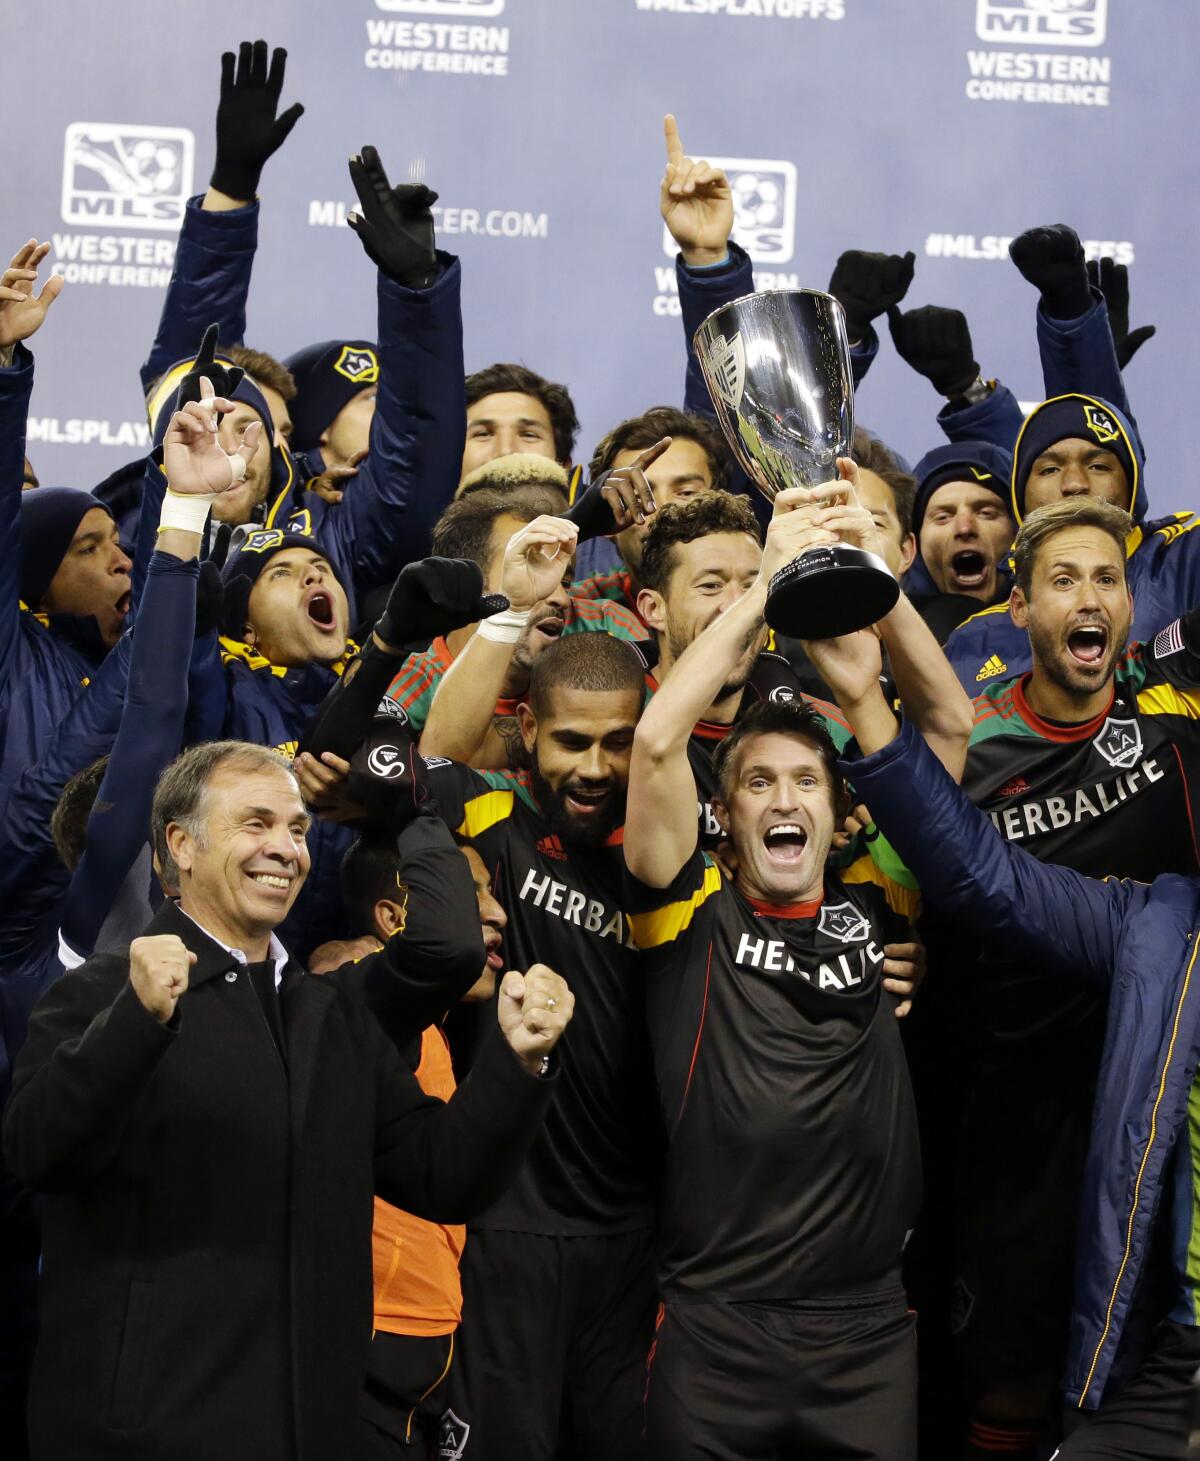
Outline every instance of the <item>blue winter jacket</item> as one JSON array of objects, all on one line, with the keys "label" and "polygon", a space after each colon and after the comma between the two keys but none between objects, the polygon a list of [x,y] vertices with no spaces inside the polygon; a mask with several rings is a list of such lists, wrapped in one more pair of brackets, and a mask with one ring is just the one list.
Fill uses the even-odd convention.
[{"label": "blue winter jacket", "polygon": [[22,771],[37,759],[45,739],[64,717],[104,656],[101,646],[85,649],[85,640],[72,634],[77,622],[48,621],[20,602],[20,504],[27,414],[34,373],[33,357],[23,344],[16,345],[12,366],[0,370],[0,544],[0,718],[0,818],[3,814],[13,784]]},{"label": "blue winter jacket", "polygon": [[1065,1385],[1068,1404],[1091,1410],[1124,1379],[1118,1356],[1150,1244],[1151,1227],[1170,1232],[1179,1300],[1169,1317],[1195,1325],[1199,1272],[1188,1254],[1200,1225],[1192,1173],[1188,1118],[1200,1047],[1200,879],[1163,875],[1150,884],[1089,878],[1073,870],[1045,863],[1000,837],[947,773],[907,721],[896,739],[874,755],[842,765],[856,793],[918,880],[926,900],[1036,959],[1039,965],[1094,979],[1109,989],[1108,1024],[1099,1075],[1080,1211],[1074,1297]]},{"label": "blue winter jacket", "polygon": [[[307,492],[289,454],[287,477],[275,470],[276,494],[267,505],[264,526],[284,526],[317,538],[354,598],[392,581],[404,564],[427,555],[432,526],[453,495],[460,473],[465,436],[465,396],[461,311],[461,267],[456,257],[438,252],[439,277],[427,290],[408,289],[380,273],[377,283],[379,380],[368,455],[336,505]],[[174,364],[192,356],[207,325],[217,321],[223,347],[244,341],[246,306],[257,243],[258,202],[225,212],[204,212],[198,196],[189,201],[156,339],[141,374],[146,388]]]}]

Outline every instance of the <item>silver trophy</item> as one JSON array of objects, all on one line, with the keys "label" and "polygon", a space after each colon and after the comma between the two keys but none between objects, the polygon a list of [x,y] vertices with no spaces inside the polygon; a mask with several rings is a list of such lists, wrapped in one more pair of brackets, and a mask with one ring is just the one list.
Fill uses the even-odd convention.
[{"label": "silver trophy", "polygon": [[[694,345],[721,427],[737,460],[769,501],[789,486],[817,487],[837,480],[836,458],[849,455],[854,430],[851,362],[842,306],[831,294],[808,289],[769,291],[749,295],[722,306],[707,317],[694,334]],[[764,617],[776,631],[803,638],[831,638],[873,624],[892,608],[900,594],[896,579],[880,557],[854,545],[835,543],[805,551],[771,579]]]}]

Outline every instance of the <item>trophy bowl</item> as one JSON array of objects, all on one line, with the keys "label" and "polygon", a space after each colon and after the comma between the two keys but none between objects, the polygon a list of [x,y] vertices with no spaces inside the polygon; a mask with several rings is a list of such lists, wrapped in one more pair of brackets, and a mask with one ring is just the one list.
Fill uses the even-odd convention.
[{"label": "trophy bowl", "polygon": [[[721,428],[738,462],[769,502],[790,486],[816,487],[837,482],[836,458],[849,455],[854,431],[852,373],[843,309],[833,296],[818,290],[761,291],[718,307],[697,329],[693,342]],[[771,578],[764,617],[773,630],[800,638],[827,638],[849,633],[879,621],[900,597],[897,581],[880,556],[850,544],[835,543],[807,550]]]}]

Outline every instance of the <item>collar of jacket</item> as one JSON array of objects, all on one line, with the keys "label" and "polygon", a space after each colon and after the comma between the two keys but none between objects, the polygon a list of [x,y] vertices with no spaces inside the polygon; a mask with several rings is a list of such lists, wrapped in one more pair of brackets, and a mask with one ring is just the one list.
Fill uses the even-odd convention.
[{"label": "collar of jacket", "polygon": [[[204,932],[195,921],[182,912],[174,900],[168,899],[159,910],[146,928],[145,935],[176,934],[191,952],[197,953],[198,961],[188,974],[188,989],[194,989],[218,976],[241,967],[234,956]],[[300,973],[302,968],[290,952],[284,973]]]},{"label": "collar of jacket", "polygon": [[[226,664],[239,659],[253,671],[265,670],[276,677],[283,678],[293,669],[307,670],[310,666],[291,667],[275,665],[243,641],[219,635],[222,662]],[[347,639],[343,657],[326,667],[335,675],[342,676],[347,666],[359,652],[359,647],[353,640]]]}]

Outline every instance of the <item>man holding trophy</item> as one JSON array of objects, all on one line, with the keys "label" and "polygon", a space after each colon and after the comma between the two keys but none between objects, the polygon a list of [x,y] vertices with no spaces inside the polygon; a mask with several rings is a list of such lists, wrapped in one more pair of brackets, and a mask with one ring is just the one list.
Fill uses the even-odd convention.
[{"label": "man holding trophy", "polygon": [[696,345],[730,445],[776,507],[754,585],[692,643],[644,713],[635,737],[624,840],[630,921],[646,970],[648,1016],[669,1147],[660,1218],[660,1315],[647,1388],[647,1449],[664,1460],[831,1454],[909,1461],[916,1455],[916,1341],[899,1274],[902,1250],[919,1202],[920,1162],[912,1095],[883,964],[883,945],[906,939],[918,896],[865,856],[835,876],[825,860],[850,800],[825,728],[800,703],[761,702],[740,720],[717,751],[715,812],[733,847],[733,877],[699,851],[687,735],[763,622],[804,639],[845,633],[878,620],[906,704],[950,774],[959,775],[971,722],[970,706],[930,634],[878,557],[874,522],[854,496],[855,464],[844,455],[853,428],[849,364],[840,306],[827,295],[792,290],[737,301],[703,324]]}]

